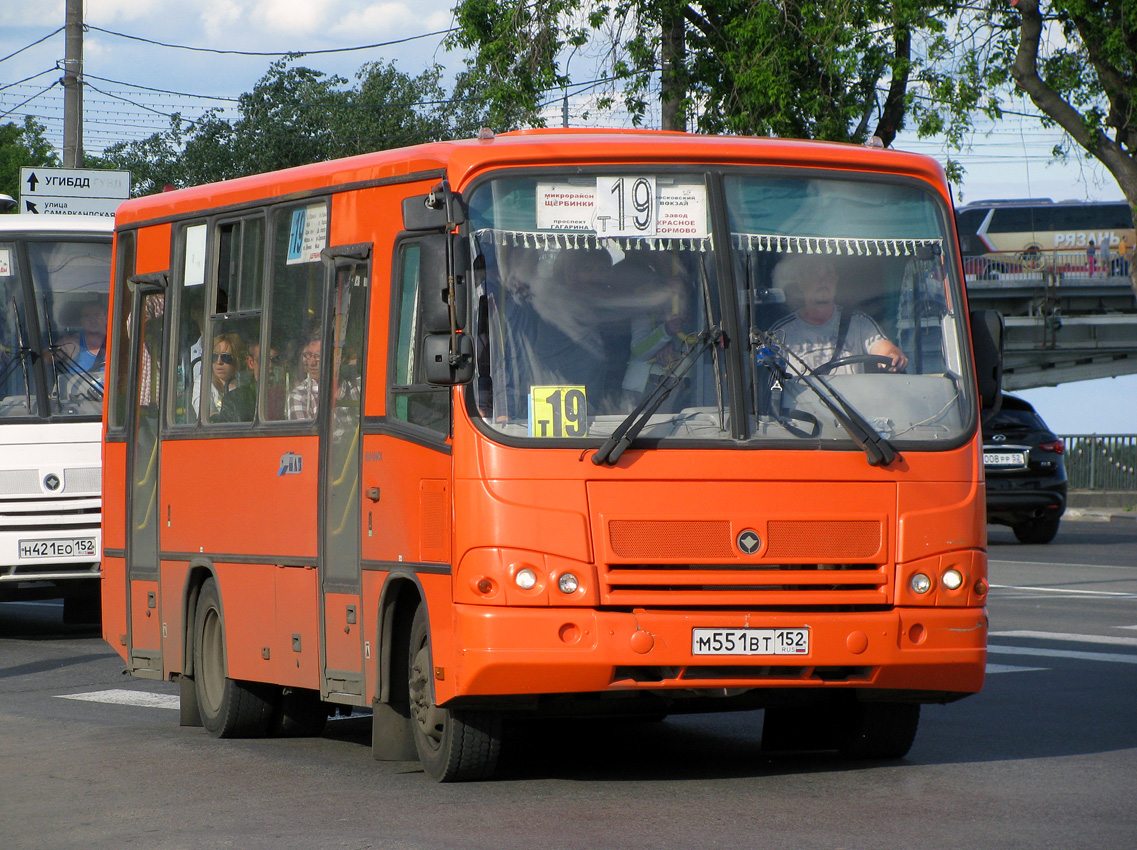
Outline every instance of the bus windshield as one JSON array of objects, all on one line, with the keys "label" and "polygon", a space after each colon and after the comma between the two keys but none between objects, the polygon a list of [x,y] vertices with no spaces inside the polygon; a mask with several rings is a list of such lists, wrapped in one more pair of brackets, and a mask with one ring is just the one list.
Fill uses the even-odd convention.
[{"label": "bus windshield", "polygon": [[17,238],[0,234],[0,296],[5,306],[0,333],[0,420],[39,418],[94,418],[101,416],[111,248],[109,240],[91,240],[70,236]]},{"label": "bus windshield", "polygon": [[[683,173],[638,169],[633,172],[496,178],[481,184],[468,196],[474,265],[476,357],[475,408],[487,426],[504,439],[605,439],[637,419],[636,438],[649,441],[741,442],[756,446],[859,442],[848,427],[850,418],[894,445],[942,445],[960,440],[971,422],[972,393],[962,352],[966,351],[959,277],[947,257],[949,211],[940,199],[913,183],[851,176],[780,176],[769,172]],[[722,196],[723,210],[714,210],[712,198]]]}]

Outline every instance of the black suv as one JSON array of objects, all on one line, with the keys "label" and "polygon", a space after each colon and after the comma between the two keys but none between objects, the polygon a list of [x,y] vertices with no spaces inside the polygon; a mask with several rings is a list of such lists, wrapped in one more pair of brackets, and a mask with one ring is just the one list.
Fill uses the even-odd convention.
[{"label": "black suv", "polygon": [[1067,478],[1063,462],[1064,442],[1050,430],[1028,402],[1003,393],[1001,407],[996,411],[983,410],[982,424],[988,522],[1010,526],[1019,541],[1025,543],[1048,543],[1056,536],[1067,498]]}]

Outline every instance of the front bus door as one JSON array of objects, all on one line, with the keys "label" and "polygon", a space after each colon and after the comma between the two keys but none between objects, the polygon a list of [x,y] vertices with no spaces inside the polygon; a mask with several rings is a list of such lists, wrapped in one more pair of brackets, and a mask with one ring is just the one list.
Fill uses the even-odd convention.
[{"label": "front bus door", "polygon": [[129,590],[128,605],[129,661],[131,675],[143,678],[162,678],[162,668],[159,602],[159,408],[165,320],[165,272],[154,275],[142,275],[129,279],[133,292],[129,331],[132,348],[129,370],[131,407],[128,423],[127,465],[128,489],[126,504],[126,567]]},{"label": "front bus door", "polygon": [[361,398],[364,374],[370,245],[352,245],[327,248],[323,256],[328,265],[331,311],[324,350],[331,355],[323,373],[333,391],[327,395],[321,411],[320,484],[320,537],[319,542],[320,612],[323,641],[321,695],[326,698],[333,694],[336,702],[365,705],[360,557],[361,511]]}]

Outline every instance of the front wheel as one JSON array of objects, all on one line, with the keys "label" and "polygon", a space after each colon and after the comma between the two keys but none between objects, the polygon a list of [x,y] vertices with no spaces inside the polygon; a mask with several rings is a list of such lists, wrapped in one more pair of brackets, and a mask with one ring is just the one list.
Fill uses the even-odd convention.
[{"label": "front wheel", "polygon": [[839,747],[842,756],[854,759],[897,759],[905,756],[913,745],[919,721],[920,704],[877,702],[851,704],[843,718]]},{"label": "front wheel", "polygon": [[273,687],[265,684],[238,681],[227,677],[225,642],[225,628],[216,581],[210,577],[202,586],[195,613],[193,633],[194,685],[202,725],[215,737],[263,737],[267,732],[274,711]]},{"label": "front wheel", "polygon": [[497,713],[455,710],[437,706],[434,695],[434,681],[428,618],[425,605],[420,605],[415,614],[411,630],[408,663],[408,676],[411,722],[416,750],[426,773],[438,782],[479,780],[490,778],[495,770],[501,746],[501,718]]}]

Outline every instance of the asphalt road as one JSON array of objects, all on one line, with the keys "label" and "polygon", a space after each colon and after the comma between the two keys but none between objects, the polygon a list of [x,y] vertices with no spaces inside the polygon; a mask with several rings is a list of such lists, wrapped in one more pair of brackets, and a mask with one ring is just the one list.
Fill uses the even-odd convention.
[{"label": "asphalt road", "polygon": [[120,661],[93,629],[63,626],[58,604],[0,604],[0,849],[124,848],[519,848],[874,848],[1133,848],[1137,840],[1137,523],[1065,522],[1054,544],[1020,546],[1007,530],[991,527],[990,673],[983,693],[952,705],[926,707],[917,741],[906,760],[872,765],[845,762],[830,754],[770,757],[760,751],[761,712],[673,718],[661,723],[617,724],[560,723],[513,731],[498,782],[437,786],[413,764],[377,763],[370,757],[368,717],[337,719],[320,739],[214,740],[200,729],[178,728],[174,685],[125,678]]}]

